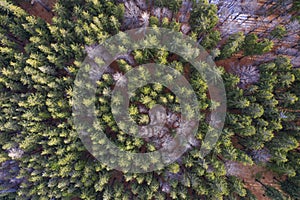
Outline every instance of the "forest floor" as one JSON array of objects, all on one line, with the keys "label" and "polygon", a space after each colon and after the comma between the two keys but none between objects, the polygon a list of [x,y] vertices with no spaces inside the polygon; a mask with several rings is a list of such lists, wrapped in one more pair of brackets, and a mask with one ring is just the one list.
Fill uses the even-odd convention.
[{"label": "forest floor", "polygon": [[16,4],[18,5],[25,10],[31,15],[39,17],[43,19],[49,23],[51,23],[54,13],[51,11],[46,10],[49,8],[51,10],[53,7],[56,1],[57,0],[44,0],[40,1],[43,2],[44,6],[40,3],[37,1],[33,4],[32,5],[30,0],[26,1],[15,0]]},{"label": "forest floor", "polygon": [[[235,169],[233,175],[234,175],[240,178],[244,181],[246,187],[260,200],[268,200],[269,198],[264,195],[264,189],[262,185],[254,180],[257,178],[267,185],[270,185],[278,189],[280,188],[274,178],[281,179],[277,175],[273,173],[269,170],[264,167],[253,164],[252,166],[248,165],[244,165],[240,163],[234,162],[229,162]],[[36,1],[33,5],[30,1],[20,1],[16,0],[16,3],[30,14],[42,18],[50,24],[54,15],[52,11],[48,11],[45,6],[51,9],[55,5],[56,0],[42,0],[44,6]],[[240,65],[240,66],[245,65],[251,65],[256,60],[250,57],[246,57],[241,60],[238,60],[239,54],[228,59],[216,62],[217,66],[225,67],[226,71],[230,71],[231,64],[236,63]]]},{"label": "forest floor", "polygon": [[263,183],[274,187],[277,189],[281,189],[274,178],[275,177],[280,180],[284,179],[284,177],[279,177],[274,173],[264,167],[256,165],[255,164],[251,166],[249,165],[244,165],[240,163],[234,162],[230,162],[230,163],[234,169],[232,174],[230,174],[236,176],[242,179],[247,189],[248,189],[260,200],[269,200],[269,198],[264,195],[265,191],[262,185],[255,180],[258,179]]}]

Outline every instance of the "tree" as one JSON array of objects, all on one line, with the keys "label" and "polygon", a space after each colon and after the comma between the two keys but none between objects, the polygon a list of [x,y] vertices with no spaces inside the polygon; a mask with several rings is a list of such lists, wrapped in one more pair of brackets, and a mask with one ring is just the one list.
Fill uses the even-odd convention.
[{"label": "tree", "polygon": [[246,189],[247,193],[245,197],[241,197],[241,200],[257,200],[256,196],[248,189]]},{"label": "tree", "polygon": [[294,103],[298,101],[298,97],[296,95],[289,92],[287,92],[283,94],[278,94],[278,97],[277,97],[281,105],[284,105],[285,107],[291,105],[296,104]]},{"label": "tree", "polygon": [[234,65],[231,67],[231,71],[240,78],[240,83],[237,85],[239,86],[243,89],[244,89],[251,84],[257,83],[258,82],[260,77],[260,73],[256,66],[244,66]]},{"label": "tree", "polygon": [[214,30],[205,37],[203,39],[201,42],[201,45],[206,49],[211,49],[217,46],[217,45],[221,39],[221,36],[219,31],[216,31]]},{"label": "tree", "polygon": [[229,176],[228,179],[230,191],[231,195],[232,193],[236,194],[241,197],[245,197],[247,193],[246,188],[245,190],[244,185],[241,180],[236,177],[232,176]]},{"label": "tree", "polygon": [[260,183],[265,189],[265,193],[269,198],[279,200],[283,200],[285,199],[281,192],[275,188],[271,186],[267,185],[263,183],[257,179],[255,180]]},{"label": "tree", "polygon": [[[207,34],[208,34],[212,31],[212,33],[213,33],[211,37],[218,38],[218,33],[212,30],[215,27],[218,21],[217,12],[217,8],[216,6],[212,4],[208,4],[207,1],[201,1],[201,3],[199,2],[194,2],[192,7],[192,11],[190,13],[189,23],[193,32],[198,36],[200,42]],[[217,34],[215,36],[214,32],[215,33]]]},{"label": "tree", "polygon": [[261,55],[265,53],[270,51],[273,47],[273,42],[267,39],[263,39],[262,41],[258,41],[258,36],[255,34],[250,34],[245,37],[245,39],[243,48],[244,52],[244,55],[247,56],[257,55]]},{"label": "tree", "polygon": [[262,106],[256,103],[252,103],[254,104],[250,104],[250,106],[245,109],[244,108],[244,113],[254,118],[257,118],[262,116],[264,112],[264,110]]},{"label": "tree", "polygon": [[155,6],[160,7],[165,7],[169,8],[172,12],[176,12],[180,10],[179,9],[182,3],[182,0],[177,1],[175,2],[171,2],[164,0],[158,0],[160,1],[155,1],[154,4]]},{"label": "tree", "polygon": [[287,32],[284,26],[280,25],[278,26],[276,26],[274,30],[272,30],[270,34],[272,37],[273,38],[282,39],[287,33]]},{"label": "tree", "polygon": [[285,192],[294,199],[296,199],[300,198],[299,186],[300,188],[299,179],[297,182],[297,179],[290,179],[292,180],[288,179],[285,181],[281,182],[281,187],[284,192]]},{"label": "tree", "polygon": [[221,56],[220,54],[219,59],[223,59],[227,58],[231,56],[235,53],[239,51],[242,47],[242,45],[244,42],[245,37],[243,33],[241,32],[239,32],[230,36],[226,43],[221,50]]}]

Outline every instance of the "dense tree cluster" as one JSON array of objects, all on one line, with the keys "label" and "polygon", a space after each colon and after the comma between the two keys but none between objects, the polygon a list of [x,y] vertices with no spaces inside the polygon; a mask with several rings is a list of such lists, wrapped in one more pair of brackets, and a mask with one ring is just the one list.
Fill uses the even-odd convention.
[{"label": "dense tree cluster", "polygon": [[[152,62],[168,65],[185,76],[192,86],[199,101],[199,108],[189,107],[191,112],[195,109],[201,111],[199,127],[196,136],[188,141],[187,151],[180,159],[161,170],[145,173],[128,173],[112,170],[95,159],[83,145],[74,127],[72,115],[74,84],[90,87],[84,83],[74,81],[84,58],[92,52],[93,48],[118,32],[132,28],[149,26],[169,28],[190,36],[207,49],[213,58],[222,59],[229,58],[237,52],[245,56],[263,55],[273,49],[273,39],[285,38],[286,32],[285,27],[279,27],[272,31],[269,38],[260,38],[255,34],[234,33],[224,43],[220,44],[221,36],[216,27],[218,22],[217,7],[206,0],[194,1],[148,1],[136,0],[124,1],[94,0],[58,0],[53,8],[54,16],[51,24],[30,15],[10,1],[6,0],[0,2],[0,135],[0,198],[8,199],[114,199],[256,199],[245,186],[242,180],[230,174],[226,168],[227,161],[262,165],[287,178],[278,180],[280,191],[259,181],[266,190],[266,195],[273,198],[282,199],[288,196],[294,199],[300,198],[300,154],[299,150],[300,132],[299,122],[300,94],[300,68],[294,68],[289,58],[281,55],[270,61],[251,66],[234,66],[227,72],[220,66],[217,71],[223,79],[226,91],[228,108],[225,125],[221,136],[213,150],[203,159],[199,151],[206,132],[212,128],[207,120],[216,103],[209,98],[208,86],[203,77],[188,63],[179,56],[162,49],[150,50],[144,49],[132,51],[118,57],[97,82],[97,92],[94,99],[88,99],[84,104],[97,106],[97,122],[92,128],[105,130],[108,137],[121,149],[132,152],[149,152],[157,150],[172,137],[180,119],[180,105],[175,94],[163,85],[156,83],[140,87],[130,99],[129,114],[133,121],[141,125],[149,124],[156,116],[151,115],[151,110],[157,103],[166,106],[167,122],[161,132],[147,139],[133,137],[122,131],[120,125],[125,127],[127,124],[117,124],[114,119],[111,104],[119,105],[122,100],[122,94],[112,100],[111,93],[116,84],[126,84],[125,73],[139,65]],[[125,158],[117,161],[123,166],[130,165]],[[147,77],[147,71],[140,71],[140,79]],[[141,167],[147,169],[150,163],[142,163]],[[172,81],[175,77],[164,75],[167,80]],[[155,42],[155,38],[149,38],[149,42]],[[104,141],[93,140],[99,144]],[[295,9],[299,7],[296,0]],[[183,95],[189,91],[182,91]]]}]

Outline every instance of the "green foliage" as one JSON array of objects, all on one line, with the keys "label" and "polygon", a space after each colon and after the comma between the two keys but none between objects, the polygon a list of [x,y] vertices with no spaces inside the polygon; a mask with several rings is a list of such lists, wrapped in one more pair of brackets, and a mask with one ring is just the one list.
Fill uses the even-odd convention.
[{"label": "green foliage", "polygon": [[265,186],[265,189],[266,193],[265,191],[266,196],[267,196],[272,199],[280,200],[284,200],[285,199],[281,192],[276,189],[276,188],[269,186]]},{"label": "green foliage", "polygon": [[247,191],[244,187],[244,185],[241,180],[240,181],[237,177],[231,176],[227,178],[230,180],[228,180],[230,184],[230,188],[231,194],[236,194],[241,197],[245,197],[247,193]]},{"label": "green foliage", "polygon": [[280,25],[278,26],[276,26],[275,29],[272,30],[270,34],[273,38],[282,39],[287,33],[287,32],[284,26]]},{"label": "green foliage", "polygon": [[[273,171],[287,176],[286,180],[280,183],[282,190],[295,199],[299,199],[299,137],[299,97],[300,71],[293,68],[288,58],[280,57],[273,61],[258,66],[260,77],[258,82],[242,89],[238,86],[241,78],[222,70],[216,71],[223,77],[226,90],[228,110],[223,133],[212,152],[204,160],[199,153],[200,147],[190,145],[188,150],[178,161],[159,171],[143,174],[128,174],[110,169],[99,162],[86,150],[75,131],[72,116],[73,96],[86,94],[75,94],[72,86],[91,87],[90,83],[73,82],[89,47],[102,43],[110,36],[119,32],[123,27],[125,8],[124,4],[116,1],[72,0],[58,0],[54,7],[55,16],[50,25],[41,19],[27,14],[23,9],[5,1],[0,2],[0,106],[0,146],[2,150],[0,154],[1,174],[6,173],[4,181],[0,178],[0,199],[70,199],[74,198],[89,199],[224,199],[256,199],[245,187],[240,179],[228,175],[224,163],[229,160],[253,165],[251,150],[269,149],[271,159],[266,165]],[[105,130],[108,138],[124,151],[139,152],[151,152],[159,148],[155,140],[150,142],[142,138],[137,138],[125,133],[126,123],[116,124],[110,105],[119,105],[125,100],[121,93],[112,101],[111,95],[116,83],[114,73],[118,72],[124,74],[140,64],[154,62],[170,66],[185,76],[195,92],[199,102],[199,107],[189,106],[188,111],[192,112],[196,109],[203,112],[199,117],[201,121],[195,137],[200,141],[204,138],[207,131],[214,128],[208,124],[209,113],[220,104],[209,98],[208,84],[196,70],[178,56],[163,49],[139,49],[130,53],[134,62],[123,59],[116,60],[112,66],[97,82],[97,91],[94,99],[83,98],[85,106],[96,104],[97,120],[90,129]],[[217,48],[221,35],[215,28],[218,22],[217,7],[205,1],[192,1],[192,11],[190,16],[191,34],[204,47],[211,50],[212,57],[220,59],[227,58],[244,49],[244,55],[256,55],[266,53],[272,49],[273,43],[266,39],[260,39],[255,35],[251,34],[245,37],[241,32],[230,36],[220,52]],[[180,105],[175,94],[163,85],[156,83],[139,87],[129,101],[129,116],[140,125],[152,123],[148,112],[155,104],[160,104],[178,117],[180,113]],[[182,24],[176,18],[182,1],[154,1],[154,6],[170,8],[173,12],[173,19],[150,17],[149,24],[154,27],[161,26],[180,31]],[[275,199],[283,198],[278,190],[265,185],[267,195]],[[279,26],[271,33],[273,37],[282,38],[286,33],[284,28]],[[141,70],[132,81],[149,79],[149,72]],[[113,161],[129,167],[132,163],[126,158]],[[101,145],[104,141],[91,135],[91,142]],[[171,82],[177,78],[166,74],[164,78]],[[141,163],[142,169],[149,169],[150,163]],[[156,38],[150,38],[147,42],[154,44],[158,42]],[[12,162],[14,166],[6,169],[4,164]],[[137,133],[137,129],[131,128],[130,133]],[[179,125],[173,122],[168,129]],[[185,94],[190,91],[182,89],[180,93]],[[169,132],[171,138],[174,134],[174,130]],[[11,190],[7,195],[2,191]],[[205,142],[202,147],[209,146]]]},{"label": "green foliage", "polygon": [[247,192],[245,197],[242,197],[241,200],[257,200],[256,196],[248,189],[246,189]]},{"label": "green foliage", "polygon": [[295,199],[299,199],[300,198],[300,194],[299,187],[300,187],[299,180],[299,175],[297,176],[296,177],[291,179],[287,179],[286,181],[281,182],[281,189],[288,194],[291,198]]},{"label": "green foliage", "polygon": [[221,36],[219,31],[214,30],[212,31],[206,36],[204,38],[201,42],[201,45],[206,49],[211,49],[215,47],[216,47],[216,46],[219,42],[221,40]]},{"label": "green foliage", "polygon": [[242,47],[243,42],[244,44],[245,37],[243,33],[241,32],[239,32],[235,34],[230,36],[226,43],[221,50],[221,56],[220,54],[219,59],[223,59],[227,58],[231,56],[235,53],[239,51]]},{"label": "green foliage", "polygon": [[244,52],[244,55],[248,56],[255,55],[260,55],[269,52],[273,47],[273,42],[267,39],[263,39],[262,41],[258,41],[258,36],[255,34],[250,34],[245,37],[245,39],[243,48]]},{"label": "green foliage", "polygon": [[216,14],[217,12],[217,6],[213,4],[209,4],[207,1],[203,1],[197,2],[193,1],[192,10],[190,14],[190,18],[189,22],[191,26],[192,31],[199,37],[203,37],[203,38],[207,37],[203,43],[205,47],[209,48],[213,46],[215,46],[216,42],[220,39],[219,32],[218,32],[212,29],[216,26],[216,25],[218,21],[218,18]]},{"label": "green foliage", "polygon": [[182,3],[182,0],[173,1],[161,0],[156,0],[158,1],[154,1],[154,6],[159,7],[166,7],[170,9],[170,10],[174,12],[178,11]]}]

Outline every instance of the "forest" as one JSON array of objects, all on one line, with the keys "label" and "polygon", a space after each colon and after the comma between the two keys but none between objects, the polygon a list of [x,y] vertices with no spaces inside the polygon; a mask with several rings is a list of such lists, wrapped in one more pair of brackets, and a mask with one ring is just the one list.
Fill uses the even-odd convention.
[{"label": "forest", "polygon": [[[300,2],[295,0],[79,0],[0,0],[0,199],[41,200],[111,200],[145,200],[185,199],[190,200],[253,200],[257,199],[294,200],[300,199],[300,13]],[[99,44],[104,46],[110,37],[134,29],[142,30],[147,28],[169,30],[185,38],[190,38],[207,52],[207,60],[213,61],[214,67],[203,61],[203,71],[213,71],[218,80],[206,76],[185,58],[194,56],[194,48],[184,43],[179,44],[185,47],[179,55],[162,45],[157,48],[137,48],[124,36],[119,39],[124,46],[109,47],[111,51],[122,52],[100,73],[91,69],[94,65],[85,65],[86,58],[94,58],[93,62],[99,65],[105,61],[95,58],[95,52],[99,52]],[[153,166],[160,166],[162,161],[155,157],[149,162],[123,157],[116,159],[115,152],[103,149],[108,139],[119,149],[132,155],[156,152],[170,144],[178,131],[186,140],[183,154],[177,158],[176,146],[169,147],[171,163],[152,171]],[[226,110],[223,122],[218,121],[213,113],[220,112],[218,108],[224,103],[214,99],[210,84],[219,85],[221,79],[226,95]],[[114,92],[117,88],[123,88],[133,81],[135,90],[127,100],[122,93]],[[164,73],[163,68],[150,70],[140,67],[150,63],[167,66],[174,74]],[[140,41],[141,47],[159,43],[160,39],[155,34]],[[165,117],[161,130],[151,132],[147,129],[138,130],[136,124],[140,127],[158,124]],[[171,84],[179,82],[179,75],[189,82],[190,88],[178,87],[173,92]],[[86,116],[74,110],[95,107],[92,112],[94,123],[86,124],[91,113]],[[118,122],[116,118],[127,102],[128,121]],[[186,123],[182,107],[183,102],[185,111],[199,120],[196,125]],[[89,71],[91,82],[77,78],[82,71]],[[155,76],[161,77],[170,87],[158,82],[148,83]],[[48,15],[32,14],[37,5]],[[85,88],[95,89],[93,98],[83,92]],[[191,137],[183,134],[193,126],[197,127]],[[78,127],[87,131],[88,139],[83,139]],[[163,107],[166,114],[155,112],[156,105]],[[194,93],[198,103],[188,105]],[[95,132],[102,130],[106,136],[103,140]],[[97,158],[105,155],[108,162],[102,162]],[[214,131],[220,122],[222,126],[220,132]],[[134,137],[140,131],[147,137]],[[115,166],[122,166],[122,170],[111,168],[111,163]],[[138,172],[129,171],[134,164]],[[169,44],[178,42],[168,37]],[[207,137],[217,141],[212,145]]]}]

